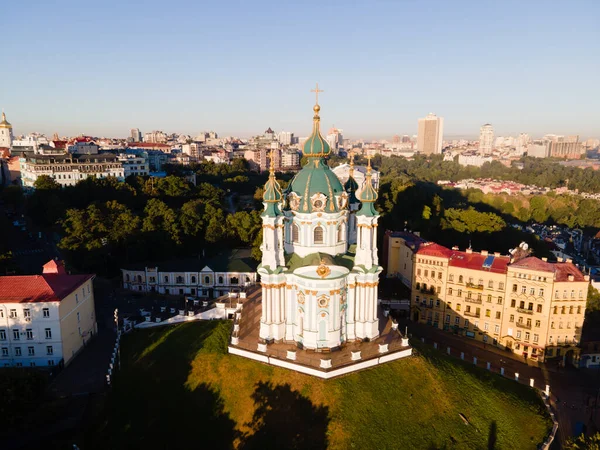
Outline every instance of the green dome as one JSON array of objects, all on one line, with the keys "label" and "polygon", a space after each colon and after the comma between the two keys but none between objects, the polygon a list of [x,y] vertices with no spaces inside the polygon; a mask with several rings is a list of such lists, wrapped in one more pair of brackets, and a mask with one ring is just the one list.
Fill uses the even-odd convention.
[{"label": "green dome", "polygon": [[281,188],[275,177],[273,163],[271,163],[270,173],[269,178],[266,183],[264,187],[263,200],[266,204],[266,208],[262,215],[265,216],[269,216],[273,217],[281,214],[278,204],[281,202],[282,196]]},{"label": "green dome", "polygon": [[[289,202],[290,196],[293,192],[300,200],[297,211],[303,213],[309,213],[318,210],[327,213],[331,213],[340,211],[335,197],[343,193],[344,189],[339,179],[322,158],[319,158],[314,160],[310,160],[296,176],[292,180],[287,190]],[[327,197],[323,208],[314,209],[311,199],[312,195],[321,193]]]},{"label": "green dome", "polygon": [[331,151],[329,145],[322,136],[320,132],[320,119],[319,114],[320,108],[318,104],[314,108],[315,114],[313,118],[313,130],[311,135],[305,142],[303,148],[303,154],[307,157],[324,157],[329,155]]},{"label": "green dome", "polygon": [[358,211],[357,215],[373,216],[377,216],[378,214],[374,207],[374,204],[378,197],[377,191],[374,188],[372,184],[372,177],[371,173],[370,158],[369,163],[367,170],[366,177],[363,189],[360,195],[360,200],[362,203],[361,209]]}]

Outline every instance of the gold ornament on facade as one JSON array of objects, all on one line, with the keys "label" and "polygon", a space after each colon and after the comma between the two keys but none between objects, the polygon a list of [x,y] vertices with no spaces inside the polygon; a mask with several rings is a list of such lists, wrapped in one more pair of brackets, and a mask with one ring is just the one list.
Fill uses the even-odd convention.
[{"label": "gold ornament on facade", "polygon": [[326,277],[331,273],[331,269],[326,265],[324,259],[322,259],[320,263],[320,264],[316,270],[317,275],[322,278]]},{"label": "gold ornament on facade", "polygon": [[327,308],[329,303],[329,297],[325,295],[320,295],[317,301],[319,307],[323,308]]}]

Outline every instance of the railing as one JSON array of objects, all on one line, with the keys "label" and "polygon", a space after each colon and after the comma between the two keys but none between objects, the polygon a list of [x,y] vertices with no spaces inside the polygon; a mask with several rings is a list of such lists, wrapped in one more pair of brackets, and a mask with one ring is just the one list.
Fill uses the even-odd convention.
[{"label": "railing", "polygon": [[533,310],[531,310],[524,308],[519,308],[518,306],[517,311],[517,312],[521,313],[528,314],[532,315],[533,314]]},{"label": "railing", "polygon": [[479,318],[480,317],[480,313],[467,311],[464,311],[463,315],[467,316]]},{"label": "railing", "polygon": [[516,325],[517,327],[526,329],[530,329],[533,327],[530,325],[528,325],[524,323],[517,322]]},{"label": "railing", "polygon": [[482,290],[484,289],[484,285],[482,284],[466,283],[466,285],[468,288],[479,289],[477,290]]},{"label": "railing", "polygon": [[482,300],[478,299],[470,298],[466,297],[465,300],[466,302],[478,304],[482,304]]}]

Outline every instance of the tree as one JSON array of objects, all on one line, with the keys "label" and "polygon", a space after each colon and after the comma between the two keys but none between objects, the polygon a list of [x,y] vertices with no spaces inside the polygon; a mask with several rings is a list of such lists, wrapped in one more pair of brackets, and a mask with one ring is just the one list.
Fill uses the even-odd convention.
[{"label": "tree", "polygon": [[258,211],[247,212],[245,211],[241,211],[227,216],[227,228],[231,238],[240,240],[244,245],[250,245],[254,242],[262,227],[262,220]]},{"label": "tree", "polygon": [[223,239],[227,235],[225,215],[222,209],[216,207],[209,203],[206,206],[206,216],[208,219],[205,235],[205,240],[210,243],[215,243]]},{"label": "tree", "polygon": [[586,315],[591,314],[595,312],[600,311],[600,292],[596,289],[590,284],[588,289],[588,293],[586,311]]},{"label": "tree", "polygon": [[191,192],[191,184],[181,177],[172,175],[163,178],[158,179],[157,184],[157,192],[161,195],[171,197],[183,197],[188,196]]},{"label": "tree", "polygon": [[61,187],[59,183],[53,178],[47,175],[41,175],[34,181],[34,188],[38,190],[59,190]]},{"label": "tree", "polygon": [[146,232],[163,233],[178,244],[181,243],[176,213],[159,199],[150,199],[147,204],[144,210],[145,216],[142,225],[142,231]]},{"label": "tree", "polygon": [[206,221],[205,209],[206,211],[205,203],[201,200],[193,200],[185,203],[182,207],[180,213],[179,220],[183,234],[189,237],[196,237],[200,236],[206,225]]},{"label": "tree", "polygon": [[205,203],[210,203],[216,206],[220,205],[223,200],[225,193],[222,189],[216,187],[208,183],[200,183],[196,189],[198,198],[199,198],[205,201]]},{"label": "tree", "polygon": [[587,437],[583,434],[576,438],[569,438],[563,446],[563,450],[600,450],[600,432],[595,434]]},{"label": "tree", "polygon": [[499,216],[495,214],[478,212],[471,207],[465,210],[452,208],[445,210],[442,222],[442,227],[446,229],[453,229],[459,232],[476,233],[474,232],[489,233],[500,231],[506,227],[505,221]]}]

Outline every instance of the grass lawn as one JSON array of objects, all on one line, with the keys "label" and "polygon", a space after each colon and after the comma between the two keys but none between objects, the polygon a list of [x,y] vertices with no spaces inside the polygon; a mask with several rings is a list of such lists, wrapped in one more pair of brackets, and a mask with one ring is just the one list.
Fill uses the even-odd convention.
[{"label": "grass lawn", "polygon": [[289,448],[374,449],[535,449],[552,425],[536,393],[529,388],[424,347],[416,346],[419,355],[327,381],[226,354],[230,322],[190,322],[189,323],[136,331],[122,340],[123,367],[117,375],[102,418],[85,436],[81,449],[158,448],[163,449],[196,448],[285,449]]}]

